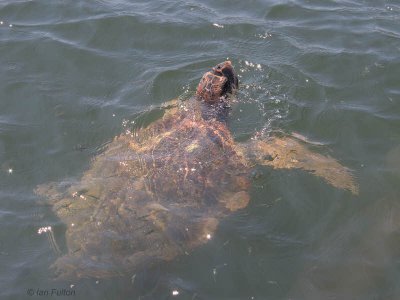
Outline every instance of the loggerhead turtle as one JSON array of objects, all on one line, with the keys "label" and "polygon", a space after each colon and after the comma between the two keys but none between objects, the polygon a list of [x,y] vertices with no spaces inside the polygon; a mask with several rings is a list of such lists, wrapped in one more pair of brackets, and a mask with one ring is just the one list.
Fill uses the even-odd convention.
[{"label": "loggerhead turtle", "polygon": [[357,193],[357,188],[350,171],[332,158],[310,152],[302,142],[293,137],[254,139],[244,145],[235,142],[226,123],[228,115],[230,98],[238,88],[238,79],[230,61],[224,61],[204,74],[197,88],[196,95],[187,101],[173,100],[162,108],[163,116],[145,128],[123,134],[115,138],[103,153],[95,157],[89,170],[85,172],[80,180],[60,189],[60,184],[40,185],[35,192],[49,200],[55,213],[66,225],[66,241],[68,252],[57,259],[53,266],[60,278],[92,277],[98,278],[138,272],[159,262],[169,261],[208,241],[215,231],[220,219],[231,213],[247,206],[249,202],[250,172],[253,166],[257,164],[278,168],[301,168],[321,177],[333,186]]}]

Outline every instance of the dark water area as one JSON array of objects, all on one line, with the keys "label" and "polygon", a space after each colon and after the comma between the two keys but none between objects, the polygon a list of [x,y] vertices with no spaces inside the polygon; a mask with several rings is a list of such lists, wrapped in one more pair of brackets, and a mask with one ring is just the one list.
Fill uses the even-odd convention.
[{"label": "dark water area", "polygon": [[[78,299],[400,299],[400,5],[398,1],[347,0],[327,1],[302,0],[198,1],[60,1],[18,1],[2,0],[0,7],[0,299],[62,298]],[[124,125],[142,116],[150,123],[152,109],[170,99],[192,95],[203,73],[210,67],[229,58],[239,73],[240,89],[228,123],[236,140],[245,142],[257,132],[266,136],[278,133],[297,133],[313,143],[313,151],[333,157],[354,171],[360,190],[357,196],[334,188],[304,171],[260,169],[262,176],[254,178],[250,205],[223,220],[212,240],[188,255],[161,266],[154,272],[133,278],[89,279],[54,282],[49,267],[58,256],[49,242],[51,235],[38,234],[39,228],[51,226],[61,252],[66,253],[65,226],[33,191],[38,184],[72,178],[79,179],[95,157],[124,129]],[[73,295],[56,296],[40,294],[53,289],[73,291]]]}]

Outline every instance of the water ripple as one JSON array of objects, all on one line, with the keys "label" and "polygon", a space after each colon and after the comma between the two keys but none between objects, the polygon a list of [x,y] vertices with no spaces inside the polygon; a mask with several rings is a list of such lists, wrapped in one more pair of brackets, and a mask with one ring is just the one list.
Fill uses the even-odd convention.
[{"label": "water ripple", "polygon": [[[360,198],[355,199],[343,192],[335,190],[301,172],[263,170],[265,177],[255,180],[251,206],[226,221],[216,239],[197,253],[161,271],[171,273],[169,281],[150,294],[156,298],[171,297],[173,291],[178,289],[182,296],[205,295],[215,298],[228,297],[281,299],[301,294],[316,298],[365,299],[372,294],[387,298],[399,298],[395,284],[399,281],[395,266],[397,206],[388,206],[397,199],[399,174],[397,170],[400,139],[400,59],[400,5],[394,1],[354,0],[321,1],[209,0],[105,1],[22,0],[18,1],[5,0],[0,3],[0,74],[0,178],[2,206],[0,216],[4,228],[1,232],[0,261],[4,268],[0,286],[0,297],[21,298],[21,286],[27,283],[47,282],[47,268],[54,259],[46,242],[34,234],[38,227],[54,224],[58,229],[56,239],[63,241],[62,225],[46,206],[38,210],[32,190],[39,183],[80,177],[95,155],[103,151],[109,142],[124,129],[122,124],[139,119],[150,120],[152,111],[164,101],[181,96],[190,97],[203,73],[218,62],[230,58],[239,74],[240,90],[233,104],[229,125],[237,141],[245,142],[255,134],[267,135],[292,133],[306,141],[313,140],[315,151],[328,153],[354,169],[360,184]],[[368,272],[369,279],[378,276],[378,282],[356,276],[357,289],[345,294],[349,267]],[[107,287],[93,283],[88,294],[104,298]],[[384,247],[373,248],[376,237]],[[339,277],[344,279],[334,282],[328,280]],[[109,295],[122,294],[115,289]]]}]

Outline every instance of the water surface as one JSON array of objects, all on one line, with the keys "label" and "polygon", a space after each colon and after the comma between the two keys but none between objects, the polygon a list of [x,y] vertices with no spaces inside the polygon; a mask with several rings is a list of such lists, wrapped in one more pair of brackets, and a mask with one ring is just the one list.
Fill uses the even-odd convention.
[{"label": "water surface", "polygon": [[[73,299],[128,299],[228,299],[400,299],[400,265],[400,186],[400,4],[396,1],[348,0],[326,1],[301,0],[201,1],[60,1],[17,1],[5,0],[0,3],[0,136],[0,299],[39,298],[27,295],[27,289],[73,288],[76,293]],[[334,157],[355,171],[360,187],[359,197],[334,189],[321,180],[301,171],[274,171],[261,168],[263,176],[255,180],[250,206],[223,221],[214,239],[207,245],[161,269],[157,275],[148,274],[134,286],[130,278],[53,282],[47,267],[57,258],[45,235],[37,235],[38,228],[51,225],[61,251],[67,251],[63,242],[64,227],[47,206],[42,206],[33,191],[38,184],[80,177],[89,166],[92,158],[123,130],[123,124],[167,100],[192,93],[205,69],[228,58],[232,61],[240,76],[241,90],[231,115],[230,126],[237,141],[247,141],[256,131],[268,135],[278,132],[295,132],[318,144],[313,150]]]}]

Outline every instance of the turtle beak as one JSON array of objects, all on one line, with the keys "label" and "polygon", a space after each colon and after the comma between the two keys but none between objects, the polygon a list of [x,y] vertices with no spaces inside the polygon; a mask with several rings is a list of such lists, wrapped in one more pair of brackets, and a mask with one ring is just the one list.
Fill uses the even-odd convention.
[{"label": "turtle beak", "polygon": [[212,67],[212,70],[215,75],[223,75],[222,72],[223,69],[226,68],[233,68],[232,65],[231,61],[226,61],[218,64],[214,67]]}]

